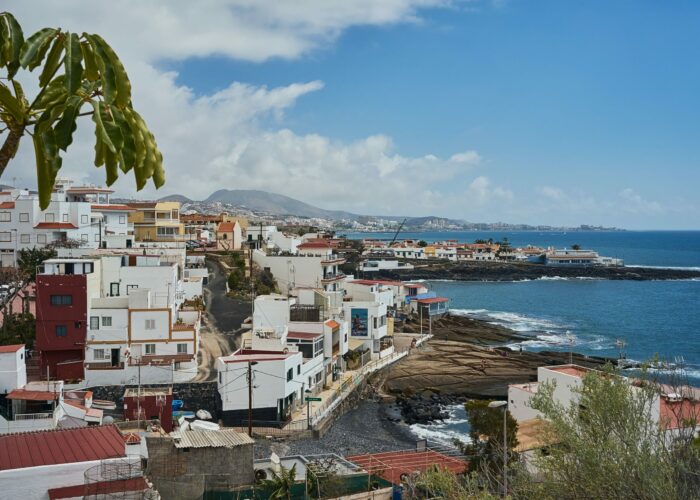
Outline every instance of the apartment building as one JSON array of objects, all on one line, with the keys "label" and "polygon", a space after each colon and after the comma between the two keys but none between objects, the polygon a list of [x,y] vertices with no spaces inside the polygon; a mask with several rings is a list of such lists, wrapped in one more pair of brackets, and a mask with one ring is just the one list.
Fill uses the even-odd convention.
[{"label": "apartment building", "polygon": [[184,241],[186,238],[184,225],[180,219],[180,212],[181,204],[178,202],[172,202],[162,201],[160,202],[129,202],[127,205],[134,210],[129,215],[129,223],[133,224],[134,237],[138,241]]},{"label": "apartment building", "polygon": [[66,179],[58,179],[47,210],[40,210],[38,196],[36,192],[25,189],[14,189],[0,192],[0,266],[15,266],[16,254],[19,250],[50,245],[58,245],[69,240],[84,248],[96,248],[110,246],[128,246],[131,242],[128,214],[132,210],[124,205],[110,204],[111,189],[92,186],[73,186],[71,181]]},{"label": "apartment building", "polygon": [[103,254],[84,258],[58,258],[45,261],[37,276],[37,300],[36,347],[40,354],[41,374],[48,373],[51,378],[67,380],[85,386],[136,383],[140,375],[141,383],[164,383],[190,380],[196,373],[196,359],[199,342],[200,312],[186,303],[181,267],[177,263],[162,259],[159,255],[137,255]]}]

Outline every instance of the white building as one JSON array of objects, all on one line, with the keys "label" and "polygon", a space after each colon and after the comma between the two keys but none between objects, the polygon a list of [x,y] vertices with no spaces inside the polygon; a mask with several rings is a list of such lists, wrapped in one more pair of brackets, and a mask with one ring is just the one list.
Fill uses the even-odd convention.
[{"label": "white building", "polygon": [[260,268],[269,270],[274,277],[281,293],[288,295],[292,289],[299,287],[321,288],[328,292],[341,290],[345,276],[340,270],[340,266],[345,263],[345,259],[341,258],[334,254],[332,249],[327,243],[303,243],[297,247],[299,255],[282,255],[270,253],[257,249],[253,253],[253,260]]},{"label": "white building", "polygon": [[110,204],[109,197],[113,190],[93,186],[73,187],[68,180],[58,179],[48,207],[43,212],[39,207],[38,193],[23,189],[16,189],[0,192],[0,266],[14,266],[17,251],[28,248],[39,247],[71,240],[79,243],[82,248],[97,248],[101,246],[128,246],[132,240],[127,216],[130,209],[123,205]]},{"label": "white building", "polygon": [[13,390],[23,386],[27,383],[26,373],[25,344],[17,344],[11,345],[0,346],[0,394],[6,394]]},{"label": "white building", "polygon": [[373,272],[389,270],[389,271],[400,270],[411,270],[415,267],[411,264],[393,259],[372,260],[362,261],[360,269],[363,272]]},{"label": "white building", "polygon": [[359,348],[371,350],[373,358],[382,357],[393,352],[393,346],[387,336],[387,305],[376,302],[368,302],[354,301],[344,303],[344,316],[349,324],[349,347],[352,351]]}]

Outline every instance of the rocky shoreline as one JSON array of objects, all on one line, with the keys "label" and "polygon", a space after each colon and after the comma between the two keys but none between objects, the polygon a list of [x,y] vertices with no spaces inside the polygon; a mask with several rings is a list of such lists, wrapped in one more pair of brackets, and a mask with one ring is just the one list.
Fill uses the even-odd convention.
[{"label": "rocky shoreline", "polygon": [[500,262],[446,262],[424,265],[418,261],[414,261],[414,269],[397,271],[381,271],[375,274],[387,279],[408,280],[439,280],[472,281],[517,281],[553,278],[583,279],[626,280],[638,281],[700,279],[700,270],[686,269],[652,268],[626,266],[620,267],[588,266],[578,266],[556,267],[530,263]]},{"label": "rocky shoreline", "polygon": [[[382,387],[385,392],[395,397],[395,408],[387,414],[389,420],[402,421],[408,424],[430,422],[446,418],[445,407],[463,402],[467,399],[505,399],[509,384],[534,382],[537,378],[537,367],[545,365],[566,364],[570,362],[590,367],[600,367],[609,362],[615,364],[616,360],[566,352],[538,352],[513,350],[503,345],[524,340],[528,338],[512,330],[480,320],[462,316],[448,315],[432,323],[433,338],[425,344],[413,350],[408,357],[393,366]],[[419,321],[408,321],[398,327],[404,332],[417,332],[421,329]]]}]

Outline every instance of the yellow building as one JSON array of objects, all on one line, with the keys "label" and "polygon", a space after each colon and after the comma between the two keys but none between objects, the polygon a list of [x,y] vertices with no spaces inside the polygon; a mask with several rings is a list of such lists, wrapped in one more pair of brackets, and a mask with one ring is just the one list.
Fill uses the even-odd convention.
[{"label": "yellow building", "polygon": [[180,202],[164,202],[139,202],[127,203],[130,207],[136,210],[129,214],[129,223],[133,224],[135,241],[181,241],[185,239],[185,230],[184,225],[180,220]]}]

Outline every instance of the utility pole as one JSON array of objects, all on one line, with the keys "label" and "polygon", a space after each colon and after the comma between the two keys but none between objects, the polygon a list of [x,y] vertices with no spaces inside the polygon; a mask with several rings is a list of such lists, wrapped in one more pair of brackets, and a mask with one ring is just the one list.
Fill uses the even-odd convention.
[{"label": "utility pole", "polygon": [[99,233],[99,239],[98,248],[102,248],[102,219],[99,219],[98,224],[99,222],[99,229],[98,227]]},{"label": "utility pole", "polygon": [[248,387],[248,433],[249,437],[252,437],[252,394],[253,390],[252,371],[252,363],[250,360],[248,363],[248,371],[247,375]]},{"label": "utility pole", "polygon": [[137,360],[138,374],[138,378],[137,401],[137,429],[140,429],[140,411],[141,389],[141,360],[140,356]]}]

